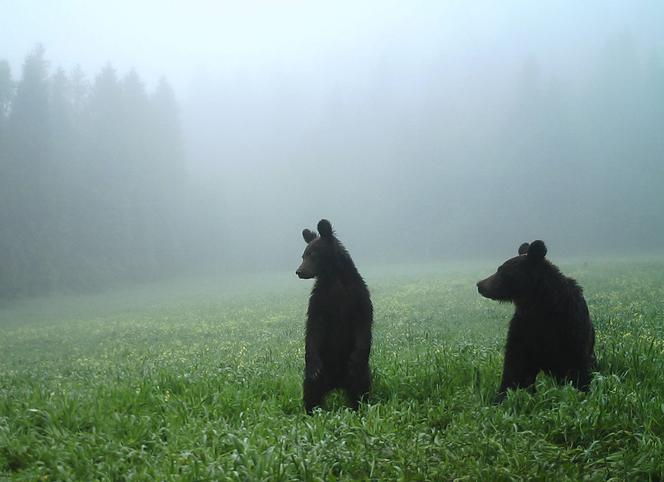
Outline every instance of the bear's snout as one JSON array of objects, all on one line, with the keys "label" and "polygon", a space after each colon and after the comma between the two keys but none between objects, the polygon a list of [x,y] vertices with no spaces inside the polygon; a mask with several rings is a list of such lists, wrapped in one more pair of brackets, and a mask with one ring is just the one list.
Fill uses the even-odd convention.
[{"label": "bear's snout", "polygon": [[301,279],[310,279],[314,277],[313,274],[306,269],[301,266],[296,270],[295,274]]},{"label": "bear's snout", "polygon": [[477,287],[479,294],[486,298],[492,298],[489,294],[489,287],[490,281],[489,279],[485,279],[477,282]]}]

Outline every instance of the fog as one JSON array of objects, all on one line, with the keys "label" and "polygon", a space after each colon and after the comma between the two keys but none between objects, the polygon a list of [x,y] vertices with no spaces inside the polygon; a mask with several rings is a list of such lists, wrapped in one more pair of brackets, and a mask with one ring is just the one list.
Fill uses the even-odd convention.
[{"label": "fog", "polygon": [[544,238],[553,257],[584,257],[662,253],[664,238],[664,3],[657,1],[392,1],[342,2],[269,1],[233,2],[113,2],[0,0],[0,297],[63,289],[81,290],[121,282],[205,273],[294,270],[304,246],[300,232],[328,217],[359,266],[445,260],[502,259],[514,253],[521,242]]}]

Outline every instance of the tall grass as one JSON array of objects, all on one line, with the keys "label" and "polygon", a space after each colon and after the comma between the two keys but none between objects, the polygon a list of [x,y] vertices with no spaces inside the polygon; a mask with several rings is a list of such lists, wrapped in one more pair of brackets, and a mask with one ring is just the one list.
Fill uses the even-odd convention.
[{"label": "tall grass", "polygon": [[372,361],[375,378],[370,400],[356,413],[347,409],[340,393],[332,396],[323,410],[307,418],[301,404],[304,319],[309,285],[289,275],[231,281],[195,280],[129,289],[99,296],[43,298],[0,308],[0,477],[19,480],[443,480],[573,479],[664,480],[664,261],[660,259],[563,264],[561,268],[583,284],[597,332],[598,372],[587,395],[540,375],[535,395],[516,390],[500,407],[489,403],[499,383],[504,340],[511,307],[486,300],[477,295],[474,282],[494,267],[444,267],[367,272],[376,312]]}]

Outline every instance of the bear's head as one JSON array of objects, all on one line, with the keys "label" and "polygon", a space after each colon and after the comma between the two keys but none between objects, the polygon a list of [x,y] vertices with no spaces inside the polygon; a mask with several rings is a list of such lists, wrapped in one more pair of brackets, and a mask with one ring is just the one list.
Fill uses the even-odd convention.
[{"label": "bear's head", "polygon": [[325,219],[321,219],[317,226],[319,235],[308,229],[303,230],[302,235],[307,245],[302,256],[302,262],[300,266],[296,271],[297,276],[302,279],[309,279],[320,276],[335,265],[336,248],[337,244],[330,222]]},{"label": "bear's head", "polygon": [[543,241],[537,240],[530,244],[524,242],[518,249],[519,255],[504,262],[497,270],[495,274],[478,282],[477,287],[480,294],[487,298],[500,301],[516,301],[528,299],[532,294],[537,284],[538,278],[541,274],[543,266],[548,263],[545,259],[547,249]]}]

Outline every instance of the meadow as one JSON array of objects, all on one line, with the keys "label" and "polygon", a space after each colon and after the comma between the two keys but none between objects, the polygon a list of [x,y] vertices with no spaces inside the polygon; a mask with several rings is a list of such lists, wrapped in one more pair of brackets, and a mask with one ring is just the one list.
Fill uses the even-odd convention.
[{"label": "meadow", "polygon": [[375,309],[374,342],[371,360],[375,383],[368,401],[357,413],[346,408],[342,394],[333,394],[324,409],[306,417],[301,402],[305,312],[311,282],[297,280],[293,273],[244,276],[240,279],[196,279],[125,288],[98,295],[65,295],[13,302],[0,307],[0,478],[14,480],[463,480],[664,480],[664,258],[637,258],[562,262],[559,267],[582,284],[597,332],[598,371],[587,395],[539,375],[536,394],[514,391],[501,406],[490,403],[500,379],[504,341],[512,307],[480,298],[474,282],[492,272],[499,261],[473,265],[445,264],[361,270],[371,289]]}]

